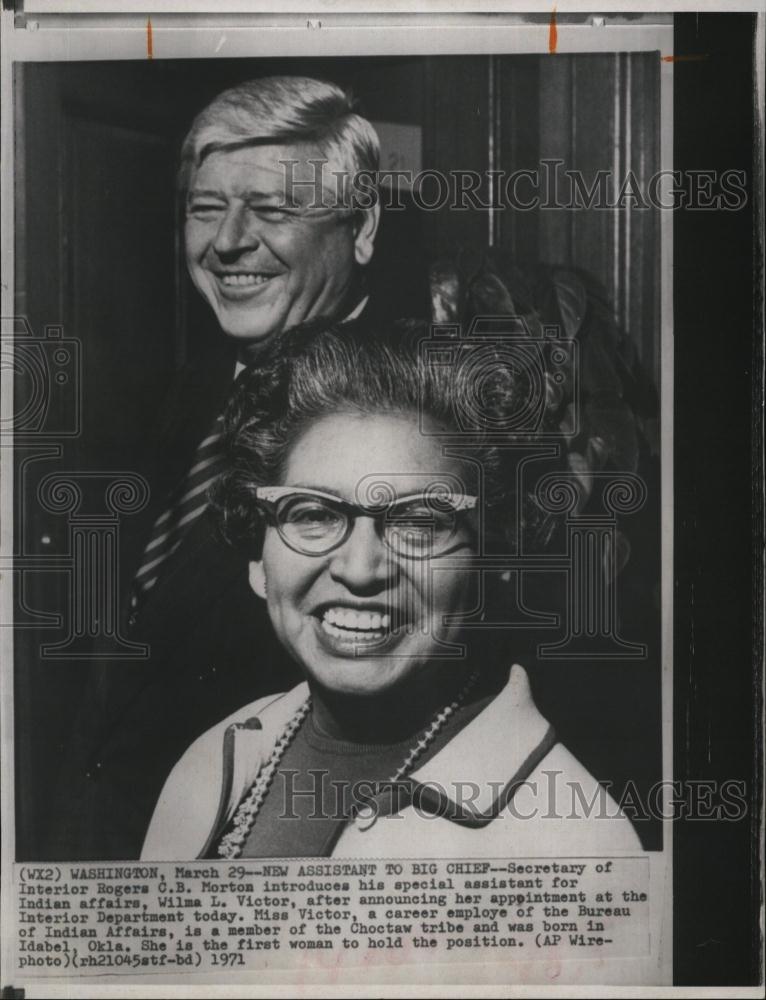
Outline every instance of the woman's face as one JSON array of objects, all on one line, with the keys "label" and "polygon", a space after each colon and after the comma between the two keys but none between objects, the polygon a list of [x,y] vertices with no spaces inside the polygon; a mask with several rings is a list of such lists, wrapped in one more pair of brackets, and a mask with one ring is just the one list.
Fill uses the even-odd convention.
[{"label": "woman's face", "polygon": [[[270,616],[280,640],[313,680],[332,692],[370,696],[437,669],[439,657],[444,657],[446,643],[455,641],[460,627],[443,623],[445,615],[467,610],[471,575],[454,564],[476,550],[471,512],[456,515],[454,536],[445,555],[416,560],[393,552],[383,541],[380,522],[369,516],[357,516],[344,543],[324,555],[304,555],[289,548],[273,525],[267,526],[261,560],[250,564],[250,581],[255,592],[266,599]],[[317,420],[296,442],[289,453],[283,485],[315,489],[366,507],[387,491],[399,498],[423,492],[434,483],[446,481],[471,493],[465,482],[464,467],[442,455],[438,437],[421,434],[416,414],[336,414]]]}]

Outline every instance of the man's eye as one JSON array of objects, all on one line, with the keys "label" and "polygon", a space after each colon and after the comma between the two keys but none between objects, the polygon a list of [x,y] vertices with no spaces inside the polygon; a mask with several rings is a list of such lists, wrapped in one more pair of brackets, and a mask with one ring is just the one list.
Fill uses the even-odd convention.
[{"label": "man's eye", "polygon": [[187,214],[196,217],[209,217],[213,215],[219,214],[224,211],[224,206],[220,204],[211,202],[192,202],[187,207]]},{"label": "man's eye", "polygon": [[257,206],[252,206],[251,210],[260,218],[267,221],[274,222],[281,221],[296,213],[295,211],[285,207],[266,205],[259,205]]}]

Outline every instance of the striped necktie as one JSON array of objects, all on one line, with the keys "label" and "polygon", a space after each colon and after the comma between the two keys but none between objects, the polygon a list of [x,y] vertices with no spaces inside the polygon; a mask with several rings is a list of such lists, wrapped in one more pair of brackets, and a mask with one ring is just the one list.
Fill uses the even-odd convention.
[{"label": "striped necktie", "polygon": [[208,501],[207,495],[209,488],[222,470],[224,458],[221,448],[223,433],[223,416],[219,415],[207,435],[200,443],[195,452],[191,468],[172,496],[168,506],[154,523],[150,537],[143,553],[141,564],[134,579],[134,594],[132,602],[134,607],[138,605],[140,596],[147,594],[156,583],[166,560],[176,551],[186,531],[203,513]]}]

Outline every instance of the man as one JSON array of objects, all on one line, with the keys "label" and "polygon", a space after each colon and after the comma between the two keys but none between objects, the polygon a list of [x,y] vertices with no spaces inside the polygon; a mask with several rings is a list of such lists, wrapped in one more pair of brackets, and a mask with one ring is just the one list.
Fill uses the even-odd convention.
[{"label": "man", "polygon": [[52,826],[50,858],[137,858],[154,802],[172,765],[192,740],[240,704],[295,684],[295,669],[279,650],[266,616],[247,583],[247,561],[218,538],[207,503],[207,490],[222,464],[222,414],[236,374],[249,364],[257,364],[258,349],[290,327],[314,317],[357,318],[371,308],[365,272],[372,258],[379,217],[378,205],[354,203],[351,177],[378,171],[378,137],[369,122],[355,113],[347,95],[333,84],[297,77],[275,77],[248,82],[223,93],[198,115],[183,145],[180,184],[185,206],[185,256],[192,281],[211,309],[228,347],[218,359],[183,369],[165,408],[144,471],[152,487],[153,505],[122,551],[123,589],[130,593],[127,638],[148,644],[150,658],[142,663],[104,665],[95,671],[92,690],[75,731],[74,776],[63,783],[66,801]]},{"label": "man", "polygon": [[351,177],[378,171],[379,150],[376,133],[368,121],[355,114],[347,96],[336,86],[309,79],[282,77],[246,83],[219,96],[196,120],[183,146],[181,180],[186,196],[186,253],[191,279],[212,308],[223,332],[242,345],[261,344],[286,329],[314,316],[347,316],[362,302],[363,293],[362,270],[371,260],[379,215],[378,205],[365,209],[353,207]]}]

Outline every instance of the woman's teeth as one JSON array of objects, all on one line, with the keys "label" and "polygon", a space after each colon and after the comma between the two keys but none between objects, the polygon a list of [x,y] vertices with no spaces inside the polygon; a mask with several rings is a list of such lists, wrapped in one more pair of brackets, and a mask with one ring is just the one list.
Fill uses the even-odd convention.
[{"label": "woman's teeth", "polygon": [[390,615],[374,612],[360,611],[342,608],[330,608],[325,611],[322,617],[322,628],[330,635],[342,636],[351,633],[355,633],[367,635],[382,635],[390,626]]},{"label": "woman's teeth", "polygon": [[242,286],[262,284],[267,282],[270,276],[259,274],[224,274],[221,279],[223,284],[229,286]]}]

